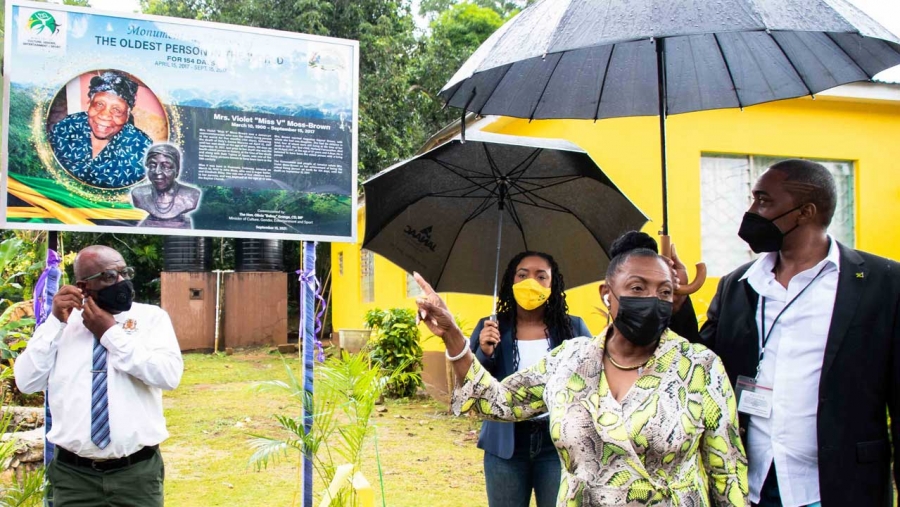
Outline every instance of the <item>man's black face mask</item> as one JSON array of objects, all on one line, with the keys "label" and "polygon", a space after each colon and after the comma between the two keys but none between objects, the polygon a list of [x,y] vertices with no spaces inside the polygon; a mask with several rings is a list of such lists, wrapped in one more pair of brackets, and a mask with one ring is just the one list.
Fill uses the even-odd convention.
[{"label": "man's black face mask", "polygon": [[97,291],[93,291],[93,299],[101,309],[111,313],[119,313],[127,311],[131,309],[134,297],[134,288],[131,280],[123,280]]},{"label": "man's black face mask", "polygon": [[746,242],[754,253],[773,252],[780,251],[782,247],[784,238],[798,227],[799,224],[784,233],[775,225],[775,221],[801,208],[804,205],[800,205],[772,219],[766,219],[760,215],[748,212],[745,213],[738,233],[739,237]]}]

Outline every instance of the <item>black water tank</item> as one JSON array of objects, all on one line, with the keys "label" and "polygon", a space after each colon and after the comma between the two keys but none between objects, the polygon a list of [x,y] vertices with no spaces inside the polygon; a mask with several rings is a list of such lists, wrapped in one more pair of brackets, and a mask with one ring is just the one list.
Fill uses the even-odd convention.
[{"label": "black water tank", "polygon": [[170,272],[199,272],[210,271],[212,267],[212,238],[206,237],[178,236],[166,236],[164,240],[164,270]]},{"label": "black water tank", "polygon": [[277,272],[284,271],[283,250],[283,244],[281,240],[259,239],[235,239],[235,271],[242,272]]}]

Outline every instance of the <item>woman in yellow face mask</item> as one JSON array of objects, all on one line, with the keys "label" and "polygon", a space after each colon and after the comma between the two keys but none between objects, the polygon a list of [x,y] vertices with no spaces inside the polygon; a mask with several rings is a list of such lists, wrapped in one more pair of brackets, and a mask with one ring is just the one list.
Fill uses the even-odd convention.
[{"label": "woman in yellow face mask", "polygon": [[[582,318],[568,315],[563,276],[552,256],[539,252],[522,252],[511,260],[501,280],[497,308],[497,321],[483,318],[477,325],[470,340],[470,346],[476,357],[495,378],[500,379],[533,365],[550,350],[570,338],[591,335]],[[561,473],[557,452],[550,438],[548,419],[543,417],[523,422],[511,423],[487,421],[483,423],[478,447],[485,450],[484,465],[489,507],[528,507],[533,490],[538,507],[555,506]]]}]

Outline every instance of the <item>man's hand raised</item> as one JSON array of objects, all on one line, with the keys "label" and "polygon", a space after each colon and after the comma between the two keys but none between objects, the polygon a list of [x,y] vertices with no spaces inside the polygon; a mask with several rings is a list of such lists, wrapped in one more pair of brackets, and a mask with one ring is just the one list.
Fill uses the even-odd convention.
[{"label": "man's hand raised", "polygon": [[52,314],[61,322],[66,323],[73,309],[82,309],[82,302],[83,296],[82,292],[78,287],[71,285],[63,285],[57,292],[52,301]]}]

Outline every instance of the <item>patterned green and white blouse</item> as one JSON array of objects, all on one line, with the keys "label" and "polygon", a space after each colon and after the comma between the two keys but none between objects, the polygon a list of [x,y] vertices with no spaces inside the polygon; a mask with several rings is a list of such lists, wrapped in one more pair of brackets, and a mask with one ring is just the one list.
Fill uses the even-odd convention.
[{"label": "patterned green and white blouse", "polygon": [[703,345],[693,344],[668,330],[641,375],[620,403],[616,401],[609,389],[602,360],[607,331],[594,338],[576,338],[563,343],[535,365],[498,382],[475,360],[462,385],[454,391],[452,407],[457,415],[473,409],[488,418],[503,421],[525,420],[549,411],[550,432],[559,453],[564,471],[556,506],[560,507],[638,506],[653,505],[696,506],[749,506],[746,456],[738,432],[735,397],[721,360]]}]

